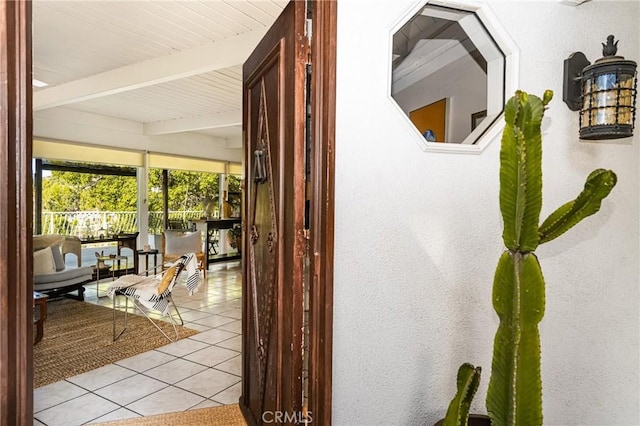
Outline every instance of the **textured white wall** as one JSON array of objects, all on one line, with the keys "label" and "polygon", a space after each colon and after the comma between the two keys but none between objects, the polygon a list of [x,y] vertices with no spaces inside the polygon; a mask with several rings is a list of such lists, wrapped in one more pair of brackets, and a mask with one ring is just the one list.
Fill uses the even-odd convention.
[{"label": "textured white wall", "polygon": [[[457,367],[465,360],[484,367],[484,377],[475,402],[475,412],[483,412],[497,319],[491,306],[492,277],[502,248],[498,193],[498,138],[480,155],[459,155],[422,152],[387,100],[389,29],[416,0],[375,1],[339,0],[338,9],[337,107],[333,415],[334,425],[400,425],[431,424],[443,415],[454,391]],[[566,234],[537,250],[547,283],[547,309],[541,327],[545,425],[640,425],[639,342],[639,167],[640,127],[633,139],[606,143],[580,142],[577,136],[578,116],[562,103],[563,60],[573,51],[582,50],[592,61],[600,56],[600,44],[610,32],[620,39],[620,53],[630,59],[640,60],[640,2],[591,1],[576,8],[553,2],[490,2],[491,7],[520,49],[520,88],[539,95],[548,87],[556,93],[543,123],[544,216],[579,193],[587,174],[597,166],[615,169],[620,181],[599,212]]]}]

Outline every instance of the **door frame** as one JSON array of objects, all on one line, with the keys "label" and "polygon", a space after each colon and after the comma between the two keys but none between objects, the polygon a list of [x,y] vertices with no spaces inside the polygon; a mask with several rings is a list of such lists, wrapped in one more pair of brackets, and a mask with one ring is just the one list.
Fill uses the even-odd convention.
[{"label": "door frame", "polygon": [[310,278],[309,349],[310,353],[309,372],[309,407],[315,424],[330,425],[332,416],[332,380],[333,302],[334,230],[335,156],[336,77],[337,15],[337,1],[312,0],[312,38],[311,51],[312,73],[311,84],[312,138],[311,163],[310,238]]},{"label": "door frame", "polygon": [[0,1],[0,27],[3,31],[0,41],[0,91],[0,115],[2,122],[0,126],[0,204],[0,426],[29,425],[33,423],[33,342],[32,305],[33,301],[32,254],[32,188],[31,165],[32,150],[31,15],[31,1]]},{"label": "door frame", "polygon": [[[0,426],[19,424],[27,425],[33,422],[33,351],[32,342],[33,326],[31,321],[33,297],[32,258],[32,186],[31,167],[32,145],[31,28],[31,3],[25,0],[0,2],[0,26],[6,30],[0,40],[0,71],[8,77],[0,92],[2,126],[0,126],[0,186],[4,189],[0,194],[0,235],[5,238],[0,238]],[[310,313],[310,389],[309,408],[318,424],[331,424],[333,277],[334,205],[335,101],[336,32],[337,1],[310,0],[314,10],[312,17],[314,42],[311,53],[313,59],[312,90],[312,110],[315,117],[312,130],[314,142],[311,155],[313,180],[310,213],[312,227],[310,241],[311,254]]]}]

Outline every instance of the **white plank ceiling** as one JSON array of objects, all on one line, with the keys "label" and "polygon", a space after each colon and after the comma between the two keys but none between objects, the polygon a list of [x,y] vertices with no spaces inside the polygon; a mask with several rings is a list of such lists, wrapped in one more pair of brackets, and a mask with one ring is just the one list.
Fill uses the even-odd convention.
[{"label": "white plank ceiling", "polygon": [[[39,131],[39,117],[49,120],[46,127],[51,129],[51,117],[59,118],[71,114],[92,113],[92,122],[102,116],[110,126],[119,119],[140,124],[144,136],[200,132],[202,138],[214,138],[218,141],[239,139],[241,134],[242,82],[242,64],[285,6],[286,0],[243,0],[169,1],[165,0],[125,1],[77,1],[35,0],[33,4],[33,77],[49,84],[43,88],[34,88],[34,135],[42,137],[51,136]],[[78,118],[59,120],[59,126],[64,126]]]}]

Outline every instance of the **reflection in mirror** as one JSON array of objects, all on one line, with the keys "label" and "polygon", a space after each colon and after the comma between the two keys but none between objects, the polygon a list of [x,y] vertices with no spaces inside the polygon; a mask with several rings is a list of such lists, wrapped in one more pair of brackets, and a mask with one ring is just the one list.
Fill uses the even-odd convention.
[{"label": "reflection in mirror", "polygon": [[475,144],[502,112],[505,100],[505,56],[476,14],[472,12],[435,5],[428,4],[393,35],[392,81],[391,95],[427,142],[439,142]]}]

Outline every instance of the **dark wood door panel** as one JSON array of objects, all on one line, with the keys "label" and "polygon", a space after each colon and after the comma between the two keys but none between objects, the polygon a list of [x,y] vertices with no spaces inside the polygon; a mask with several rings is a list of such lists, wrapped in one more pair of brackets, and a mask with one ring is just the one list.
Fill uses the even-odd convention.
[{"label": "dark wood door panel", "polygon": [[244,295],[243,310],[243,389],[240,405],[248,421],[253,424],[263,424],[262,414],[268,412],[299,413],[302,409],[302,313],[303,265],[305,253],[304,227],[305,189],[304,159],[305,145],[305,71],[308,49],[304,33],[305,11],[304,2],[291,2],[285,9],[243,67],[244,80],[243,127],[245,138],[244,245],[245,249],[243,284]]},{"label": "dark wood door panel", "polygon": [[[280,389],[276,372],[279,371],[278,359],[279,337],[277,328],[276,301],[282,296],[277,284],[279,256],[277,214],[279,207],[276,184],[280,180],[278,164],[278,126],[269,124],[270,120],[277,123],[278,114],[277,93],[279,55],[276,55],[261,71],[261,77],[255,84],[248,87],[250,101],[249,108],[251,112],[257,109],[258,113],[251,116],[254,125],[251,129],[250,152],[254,152],[254,167],[261,166],[260,177],[256,181],[255,172],[248,186],[247,232],[250,240],[246,252],[249,275],[245,278],[248,288],[246,292],[248,305],[246,336],[250,350],[245,353],[245,361],[251,370],[244,384],[253,390],[249,404],[250,411],[257,414],[267,411],[276,411],[278,406],[277,396]],[[255,158],[255,152],[259,152],[262,158]]]}]

